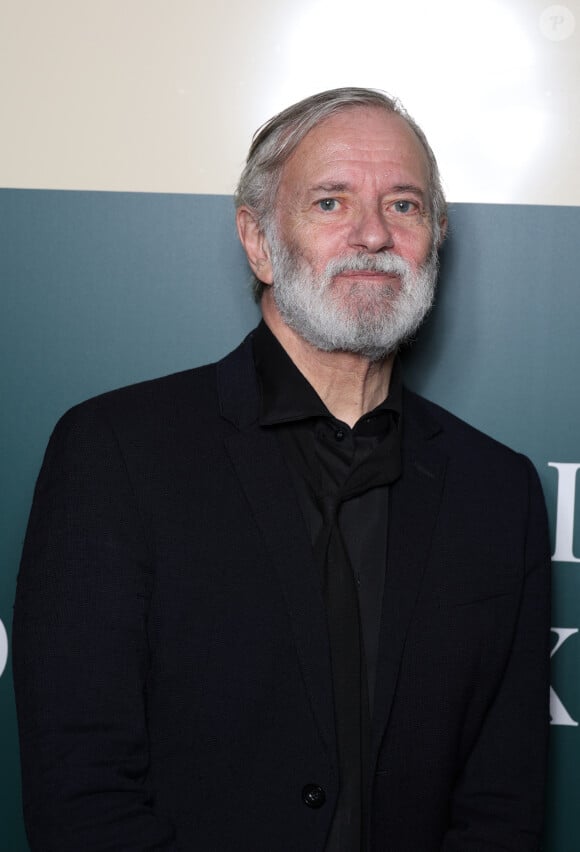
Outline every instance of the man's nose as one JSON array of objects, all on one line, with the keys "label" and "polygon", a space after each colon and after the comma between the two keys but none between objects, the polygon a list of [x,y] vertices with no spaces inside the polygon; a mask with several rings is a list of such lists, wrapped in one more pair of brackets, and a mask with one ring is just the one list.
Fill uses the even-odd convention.
[{"label": "man's nose", "polygon": [[394,241],[392,231],[384,213],[379,207],[369,207],[359,211],[357,216],[353,223],[350,238],[351,246],[357,249],[375,253],[392,249],[394,245]]}]

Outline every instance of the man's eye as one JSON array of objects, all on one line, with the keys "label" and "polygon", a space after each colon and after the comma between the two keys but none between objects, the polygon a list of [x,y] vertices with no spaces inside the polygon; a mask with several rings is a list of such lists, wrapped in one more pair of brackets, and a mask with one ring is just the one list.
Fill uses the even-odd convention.
[{"label": "man's eye", "polygon": [[331,198],[325,198],[317,202],[320,209],[325,212],[331,212],[337,209],[338,205],[337,199]]},{"label": "man's eye", "polygon": [[416,203],[412,201],[408,200],[399,200],[393,203],[393,208],[395,212],[404,214],[416,212],[418,208]]}]

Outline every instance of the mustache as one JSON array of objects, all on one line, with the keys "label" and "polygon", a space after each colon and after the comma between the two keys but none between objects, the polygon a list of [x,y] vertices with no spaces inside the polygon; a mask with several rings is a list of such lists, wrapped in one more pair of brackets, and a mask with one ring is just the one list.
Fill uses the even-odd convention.
[{"label": "mustache", "polygon": [[405,259],[398,255],[392,253],[377,255],[361,252],[357,254],[341,258],[334,258],[329,261],[325,269],[325,274],[330,278],[346,272],[374,272],[402,277],[412,272],[410,265]]}]

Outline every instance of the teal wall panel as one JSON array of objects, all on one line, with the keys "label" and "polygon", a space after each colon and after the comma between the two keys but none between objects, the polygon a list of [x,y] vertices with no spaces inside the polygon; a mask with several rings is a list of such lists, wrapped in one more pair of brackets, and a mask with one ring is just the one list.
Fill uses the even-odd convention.
[{"label": "teal wall panel", "polygon": [[[110,388],[213,360],[233,347],[257,320],[258,312],[249,295],[249,275],[235,235],[230,197],[18,190],[1,190],[0,195],[0,475],[0,619],[9,632],[17,566],[35,478],[50,431],[63,410],[83,399]],[[580,465],[578,369],[580,357],[578,270],[580,266],[580,208],[462,205],[451,208],[451,233],[443,253],[441,283],[436,307],[414,346],[405,355],[408,384],[494,436],[531,456],[543,481],[554,540],[557,527],[572,559],[554,562],[554,648],[552,685],[561,709],[553,727],[549,813],[546,843],[547,852],[578,852],[580,819],[576,802],[580,781],[580,690],[580,500],[574,500],[580,473],[564,476],[563,463]],[[16,733],[9,652],[5,669],[0,676],[0,848],[9,852],[26,852],[20,812]],[[0,629],[0,669],[2,665],[2,635]]]}]

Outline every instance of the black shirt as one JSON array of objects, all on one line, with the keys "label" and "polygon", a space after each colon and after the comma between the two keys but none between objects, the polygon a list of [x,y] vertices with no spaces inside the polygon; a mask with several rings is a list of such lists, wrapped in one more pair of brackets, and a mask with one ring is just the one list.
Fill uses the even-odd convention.
[{"label": "black shirt", "polygon": [[[353,428],[335,418],[328,410],[314,389],[300,372],[265,323],[261,322],[253,336],[254,359],[261,392],[260,426],[277,429],[283,454],[288,462],[300,505],[313,544],[322,527],[322,517],[313,491],[326,485],[325,481],[338,485],[346,479],[383,440],[390,467],[400,469],[401,443],[402,387],[399,366],[395,364],[387,398],[372,411],[360,418]],[[372,708],[386,559],[388,506],[388,484],[374,484],[371,477],[367,477],[367,487],[343,503],[339,517],[339,523],[357,585],[368,682],[369,703]]]}]

